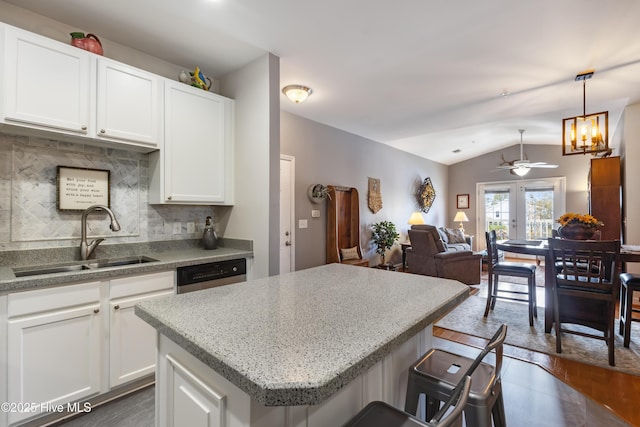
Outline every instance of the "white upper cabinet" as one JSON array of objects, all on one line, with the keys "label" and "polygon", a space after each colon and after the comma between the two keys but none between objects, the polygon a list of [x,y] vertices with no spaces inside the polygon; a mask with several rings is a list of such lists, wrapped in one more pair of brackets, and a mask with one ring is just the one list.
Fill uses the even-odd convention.
[{"label": "white upper cabinet", "polygon": [[4,47],[0,65],[0,75],[2,79],[2,96],[0,121],[6,124],[79,137],[90,138],[89,143],[97,141],[110,141],[135,147],[143,151],[149,151],[160,147],[162,142],[162,106],[161,77],[91,53],[81,49],[26,31],[0,23],[0,46]]},{"label": "white upper cabinet", "polygon": [[2,117],[6,122],[30,125],[40,128],[73,133],[86,136],[91,126],[90,119],[92,114],[90,93],[93,58],[86,52],[74,47],[9,26],[3,26],[5,31],[4,36],[2,78]]},{"label": "white upper cabinet", "polygon": [[159,152],[150,153],[151,177],[149,195],[150,203],[201,204],[233,204],[233,100],[225,97],[177,82],[166,80],[164,84],[165,96],[165,114],[164,121],[165,129],[164,148]]},{"label": "white upper cabinet", "polygon": [[161,79],[156,75],[106,59],[100,58],[98,62],[97,93],[97,118],[96,137],[136,142],[157,146],[161,141],[161,111],[160,92],[159,88]]}]

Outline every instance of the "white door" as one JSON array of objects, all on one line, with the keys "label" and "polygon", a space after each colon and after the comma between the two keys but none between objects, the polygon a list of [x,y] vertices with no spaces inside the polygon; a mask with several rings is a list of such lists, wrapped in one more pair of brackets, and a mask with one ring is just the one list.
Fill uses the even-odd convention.
[{"label": "white door", "polygon": [[280,245],[280,274],[290,272],[295,270],[295,250],[293,249],[294,237],[294,226],[293,222],[295,217],[294,210],[295,157],[281,155],[280,160]]},{"label": "white door", "polygon": [[565,211],[565,178],[551,178],[547,179],[511,181],[487,183],[479,183],[477,187],[478,202],[477,223],[479,248],[485,247],[485,231],[495,230],[499,240],[513,239],[524,240],[542,240],[550,237],[555,224],[555,220]]}]

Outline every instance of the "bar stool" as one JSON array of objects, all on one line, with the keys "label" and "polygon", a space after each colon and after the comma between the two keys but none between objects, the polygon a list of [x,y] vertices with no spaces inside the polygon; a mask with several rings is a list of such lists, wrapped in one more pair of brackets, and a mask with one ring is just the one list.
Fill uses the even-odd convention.
[{"label": "bar stool", "polygon": [[633,314],[634,312],[640,314],[640,309],[633,309],[633,292],[635,291],[640,292],[640,275],[625,273],[620,275],[621,284],[620,289],[620,319],[619,332],[623,337],[623,341],[624,347],[629,347],[630,341],[631,325],[633,321],[640,321],[638,318],[634,319]]},{"label": "bar stool", "polygon": [[[370,403],[343,426],[345,427],[445,427],[453,425],[459,419],[468,398],[471,382],[471,378],[465,375],[456,387],[451,397],[435,416],[427,423],[420,420],[384,402],[376,401]],[[453,408],[449,413],[452,406]]]},{"label": "bar stool", "polygon": [[[495,229],[485,233],[488,256],[488,293],[484,316],[487,317],[490,310],[494,310],[497,298],[501,299],[524,302],[522,295],[526,295],[529,309],[529,320],[530,326],[533,326],[533,319],[538,317],[537,312],[536,282],[535,277],[536,265],[532,264],[518,262],[500,261],[498,257],[497,240]],[[515,290],[499,289],[499,280],[500,276],[522,277],[527,279],[527,291]],[[517,296],[507,296],[514,293]]]},{"label": "bar stool", "polygon": [[[436,349],[431,349],[416,362],[409,370],[405,408],[405,413],[416,414],[420,394],[425,394],[427,403],[426,414],[428,419],[439,409],[440,403],[450,398],[455,385],[459,382],[461,377],[471,375],[472,384],[467,403],[463,409],[465,416],[466,425],[477,427],[492,427],[492,416],[495,427],[504,427],[506,424],[500,374],[502,364],[503,346],[507,331],[507,325],[503,323],[486,346],[476,358],[472,359],[442,350]],[[495,348],[495,366],[484,363],[483,359]]]}]

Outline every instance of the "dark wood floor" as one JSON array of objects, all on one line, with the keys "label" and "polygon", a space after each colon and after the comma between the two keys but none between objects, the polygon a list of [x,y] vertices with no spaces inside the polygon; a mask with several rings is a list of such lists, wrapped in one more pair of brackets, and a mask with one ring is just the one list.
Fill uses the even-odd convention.
[{"label": "dark wood floor", "polygon": [[[508,345],[505,345],[504,355],[536,364],[557,378],[592,400],[607,408],[620,418],[635,426],[640,426],[640,406],[638,402],[638,396],[640,396],[640,377],[574,361],[559,357]],[[435,337],[480,348],[486,345],[487,340],[443,329],[435,326],[433,332]]]}]

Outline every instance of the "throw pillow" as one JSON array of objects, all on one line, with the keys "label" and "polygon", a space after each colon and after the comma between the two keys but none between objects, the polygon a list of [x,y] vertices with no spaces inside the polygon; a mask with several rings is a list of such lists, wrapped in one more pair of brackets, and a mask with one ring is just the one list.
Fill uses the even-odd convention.
[{"label": "throw pillow", "polygon": [[442,227],[441,227],[437,229],[441,239],[445,244],[449,242],[449,239],[447,234],[444,228]]},{"label": "throw pillow", "polygon": [[341,256],[342,260],[356,259],[360,259],[359,258],[357,247],[351,247],[353,248],[340,249]]},{"label": "throw pillow", "polygon": [[446,228],[445,230],[449,240],[449,243],[466,243],[466,239],[465,239],[464,235],[460,229],[454,229]]}]

